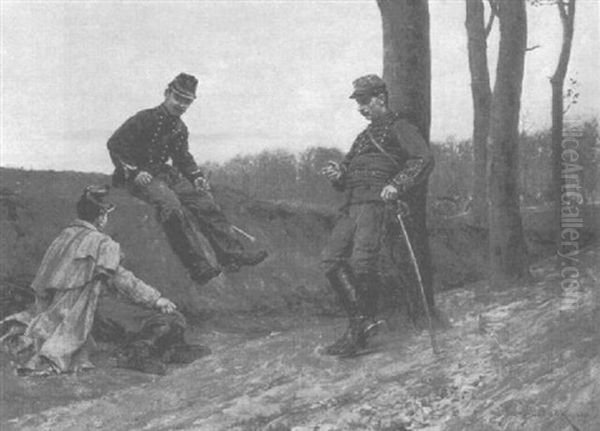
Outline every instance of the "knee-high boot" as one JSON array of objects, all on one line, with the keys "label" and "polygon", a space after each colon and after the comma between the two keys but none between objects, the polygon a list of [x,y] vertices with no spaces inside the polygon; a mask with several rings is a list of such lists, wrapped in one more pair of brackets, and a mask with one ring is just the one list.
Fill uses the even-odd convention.
[{"label": "knee-high boot", "polygon": [[357,282],[359,302],[361,309],[361,313],[365,318],[364,332],[365,344],[367,339],[375,335],[379,327],[383,322],[383,321],[377,319],[381,286],[381,279],[377,273],[364,273],[357,275]]},{"label": "knee-high boot", "polygon": [[167,322],[160,322],[145,326],[139,335],[122,349],[121,355],[118,361],[118,366],[126,368],[132,369],[146,373],[163,375],[166,371],[166,364],[162,361],[159,340],[167,335],[171,330],[171,325]]},{"label": "knee-high boot", "polygon": [[211,350],[208,346],[196,344],[196,345],[188,344],[185,340],[183,327],[175,324],[169,334],[158,341],[161,346],[160,351],[162,359],[165,363],[182,364],[188,364],[204,356],[211,354]]},{"label": "knee-high boot", "polygon": [[188,223],[184,218],[184,214],[173,211],[169,216],[162,224],[168,240],[173,250],[189,273],[190,277],[199,284],[203,284],[220,274],[220,270],[212,266],[200,246],[193,241],[193,233]]},{"label": "knee-high boot", "polygon": [[375,273],[364,273],[356,275],[359,300],[362,308],[362,313],[369,321],[371,324],[377,322],[377,316],[381,283],[379,275]]},{"label": "knee-high boot", "polygon": [[363,313],[364,309],[360,301],[357,289],[357,282],[349,269],[344,266],[327,275],[332,287],[337,293],[348,316],[349,322],[349,326],[341,338],[325,349],[325,353],[338,356],[352,356],[359,350],[365,347],[367,339],[365,330],[366,326],[366,318]]}]

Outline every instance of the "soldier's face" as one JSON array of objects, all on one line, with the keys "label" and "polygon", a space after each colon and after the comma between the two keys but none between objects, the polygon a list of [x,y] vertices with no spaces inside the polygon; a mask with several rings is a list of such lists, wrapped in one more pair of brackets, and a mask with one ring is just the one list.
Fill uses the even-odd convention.
[{"label": "soldier's face", "polygon": [[358,110],[360,114],[370,121],[378,118],[386,113],[386,108],[385,101],[382,96],[367,96],[363,97],[357,97],[356,101],[358,105]]},{"label": "soldier's face", "polygon": [[164,105],[167,110],[171,115],[179,117],[187,110],[192,103],[194,99],[187,98],[180,95],[168,89],[165,92],[165,100]]},{"label": "soldier's face", "polygon": [[105,229],[108,222],[108,212],[102,212],[98,217],[96,223],[95,223],[98,230],[102,232]]}]

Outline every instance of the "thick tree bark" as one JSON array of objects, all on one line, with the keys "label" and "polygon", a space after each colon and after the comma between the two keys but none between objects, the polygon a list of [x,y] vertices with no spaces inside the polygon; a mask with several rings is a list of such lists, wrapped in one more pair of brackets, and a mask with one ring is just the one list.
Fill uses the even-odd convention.
[{"label": "thick tree bark", "polygon": [[[429,12],[427,0],[377,0],[382,19],[384,56],[383,63],[383,78],[387,85],[389,94],[389,105],[392,110],[406,114],[418,128],[425,139],[429,143],[431,108],[431,70],[429,28]],[[426,206],[427,182],[415,188],[407,199],[412,216],[406,226],[416,255],[429,305],[433,307],[433,271],[426,225]],[[403,280],[413,280],[409,285],[409,309],[417,316],[422,316],[424,309],[415,279],[413,266],[409,264],[401,267]]]},{"label": "thick tree bark", "polygon": [[500,287],[528,274],[528,261],[519,206],[518,191],[518,129],[523,76],[527,37],[527,28],[525,0],[507,0],[498,3],[498,14],[500,26],[500,39],[496,80],[493,93],[490,135],[488,171],[488,192],[490,201],[489,214],[489,228],[490,280],[493,286]]},{"label": "thick tree bark", "polygon": [[[561,196],[563,192],[563,186],[565,182],[562,176],[562,163],[561,156],[562,152],[564,101],[563,96],[564,84],[569,62],[574,30],[574,26],[575,0],[570,0],[567,4],[562,0],[557,0],[558,11],[561,19],[563,33],[561,50],[559,56],[559,60],[555,71],[550,80],[552,91],[552,131],[551,135],[552,143],[552,180],[553,198],[555,206],[555,234],[557,251],[561,254],[562,250],[561,227]],[[560,266],[560,258],[556,263]]]},{"label": "thick tree bark", "polygon": [[[473,105],[473,129],[472,140],[474,160],[472,212],[473,222],[478,225],[487,225],[487,189],[486,185],[487,143],[489,133],[492,91],[491,93],[489,71],[487,57],[487,35],[490,30],[485,27],[484,16],[484,5],[482,0],[466,0],[466,26],[468,41],[468,54],[471,79],[471,86]],[[491,13],[490,26],[494,15],[493,10]]]}]

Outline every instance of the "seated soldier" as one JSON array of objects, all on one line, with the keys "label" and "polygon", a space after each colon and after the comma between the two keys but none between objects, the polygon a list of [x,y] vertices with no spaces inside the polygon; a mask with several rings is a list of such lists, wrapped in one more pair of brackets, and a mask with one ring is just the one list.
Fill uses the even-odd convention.
[{"label": "seated soldier", "polygon": [[[119,366],[156,374],[165,374],[167,363],[188,363],[211,352],[207,347],[188,345],[184,339],[185,319],[176,309],[176,305],[154,288],[145,283],[121,266],[120,246],[103,232],[114,205],[103,200],[108,193],[108,187],[87,186],[77,204],[78,218],[62,231],[47,250],[31,287],[35,294],[35,303],[32,309],[9,316],[0,323],[8,332],[1,338],[5,345],[22,360],[17,371],[22,375],[33,374],[40,375],[76,371],[94,367],[88,356],[95,344],[91,333],[95,319],[99,317],[128,333],[127,341],[118,362]],[[117,293],[122,294],[127,298],[117,298]]]}]

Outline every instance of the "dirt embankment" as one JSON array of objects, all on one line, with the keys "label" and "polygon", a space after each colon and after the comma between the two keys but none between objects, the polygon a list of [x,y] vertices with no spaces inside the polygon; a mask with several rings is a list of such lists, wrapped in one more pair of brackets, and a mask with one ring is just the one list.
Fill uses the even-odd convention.
[{"label": "dirt embankment", "polygon": [[[313,315],[330,314],[335,302],[319,269],[319,254],[334,222],[335,212],[333,208],[316,208],[306,204],[257,201],[236,191],[216,185],[214,195],[233,223],[257,238],[255,244],[240,236],[249,247],[263,247],[269,250],[271,256],[260,266],[221,276],[199,289],[189,280],[184,270],[171,251],[149,205],[131,197],[122,190],[113,190],[111,196],[118,208],[111,218],[109,233],[121,244],[126,256],[125,264],[142,278],[157,287],[192,314],[216,313],[309,314]],[[74,216],[74,202],[86,184],[109,184],[110,179],[107,175],[70,172],[32,171],[0,168],[0,237],[0,315],[12,310],[29,299],[26,290],[49,243]],[[458,287],[485,278],[486,230],[468,224],[464,216],[448,217],[432,209],[430,213],[430,239],[434,261],[437,291]],[[523,215],[529,246],[536,260],[554,252],[549,210],[530,210]],[[598,237],[600,223],[587,208],[580,246],[585,247]]]},{"label": "dirt embankment", "polygon": [[[120,243],[125,254],[124,264],[140,277],[158,288],[191,313],[201,313],[206,311],[279,312],[297,312],[307,308],[330,307],[330,302],[321,300],[323,281],[318,270],[318,255],[332,223],[332,213],[324,210],[257,201],[235,191],[215,185],[216,201],[223,207],[231,222],[257,238],[254,244],[242,236],[238,237],[249,247],[265,248],[271,253],[266,262],[255,268],[245,268],[238,272],[223,275],[199,289],[187,276],[185,271],[172,252],[154,216],[154,210],[142,201],[131,198],[124,190],[112,189],[110,198],[118,207],[111,217],[108,233]],[[9,169],[0,169],[2,188],[0,192],[0,288],[5,297],[13,297],[20,288],[26,289],[33,277],[45,250],[56,235],[75,217],[74,204],[86,184],[109,184],[110,178],[104,175],[69,172],[37,172]]]}]

